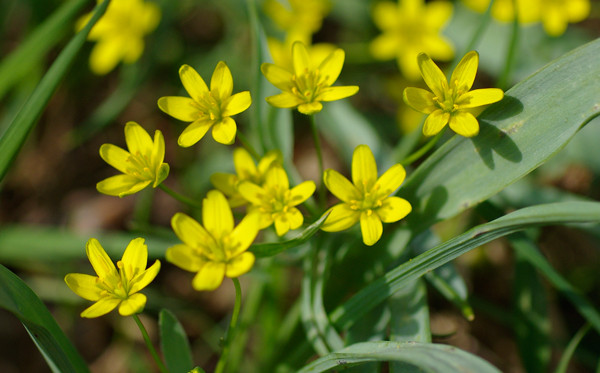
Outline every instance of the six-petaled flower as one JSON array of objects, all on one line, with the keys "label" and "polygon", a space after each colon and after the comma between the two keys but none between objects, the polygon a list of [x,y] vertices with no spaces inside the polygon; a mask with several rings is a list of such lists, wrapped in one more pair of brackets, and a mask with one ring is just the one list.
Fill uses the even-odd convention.
[{"label": "six-petaled flower", "polygon": [[171,221],[172,227],[176,234],[183,243],[169,248],[166,253],[166,260],[185,270],[196,273],[192,283],[193,288],[199,291],[214,290],[220,286],[225,276],[231,278],[236,278],[249,271],[253,266],[255,259],[254,254],[247,251],[259,231],[259,218],[257,214],[246,215],[238,225],[234,227],[234,220],[231,209],[225,197],[220,191],[211,190],[203,201],[202,218],[203,226],[187,215],[182,213],[175,214]]},{"label": "six-petaled flower", "polygon": [[157,187],[169,175],[169,165],[163,162],[165,154],[165,144],[163,136],[159,130],[155,130],[154,141],[140,125],[134,122],[128,122],[125,126],[125,139],[129,152],[112,144],[103,144],[100,149],[100,155],[103,160],[123,174],[110,177],[97,183],[97,190],[104,194],[121,197],[135,193],[150,185]]},{"label": "six-petaled flower", "polygon": [[130,242],[116,267],[101,245],[95,238],[91,238],[86,244],[86,253],[97,275],[93,276],[85,274],[73,273],[65,275],[65,281],[69,288],[79,296],[95,303],[81,313],[81,317],[90,318],[98,317],[108,313],[118,306],[118,312],[123,316],[129,316],[141,312],[146,304],[146,296],[139,292],[155,278],[160,269],[160,261],[156,260],[152,267],[146,268],[148,255],[147,247],[142,238],[136,238]]},{"label": "six-petaled flower", "polygon": [[472,50],[464,56],[453,72],[449,83],[443,73],[431,59],[428,55],[423,53],[418,55],[418,64],[425,82],[432,92],[419,88],[409,87],[404,90],[403,98],[406,103],[418,111],[429,114],[423,126],[423,135],[432,136],[438,133],[448,124],[453,131],[462,136],[471,137],[479,134],[479,124],[475,116],[482,110],[482,107],[501,100],[504,94],[501,89],[493,88],[470,90],[474,81],[478,66],[478,53]]},{"label": "six-petaled flower", "polygon": [[173,96],[161,97],[158,101],[158,106],[162,111],[179,120],[192,123],[183,131],[178,140],[179,146],[188,147],[193,145],[203,138],[207,132],[212,126],[212,135],[216,142],[228,145],[234,142],[237,129],[236,122],[230,117],[246,110],[251,105],[251,97],[249,91],[244,91],[232,95],[233,87],[233,80],[230,70],[222,60],[217,65],[210,80],[210,90],[199,74],[190,65],[183,65],[179,71],[181,81],[186,90],[191,97],[183,97]]},{"label": "six-petaled flower", "polygon": [[412,209],[410,203],[404,199],[394,196],[389,196],[403,183],[405,176],[405,170],[401,164],[394,165],[378,178],[376,163],[373,154],[367,145],[359,145],[354,151],[352,159],[352,182],[333,169],[327,169],[324,173],[324,182],[327,187],[341,202],[328,210],[329,215],[320,229],[330,232],[341,231],[349,228],[359,222],[364,243],[370,246],[376,243],[380,238],[383,231],[382,222],[389,223],[395,222],[405,217]]}]

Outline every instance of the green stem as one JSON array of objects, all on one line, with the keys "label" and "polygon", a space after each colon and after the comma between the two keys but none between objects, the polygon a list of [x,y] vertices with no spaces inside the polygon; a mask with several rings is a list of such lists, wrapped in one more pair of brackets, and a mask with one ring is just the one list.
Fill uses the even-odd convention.
[{"label": "green stem", "polygon": [[171,189],[162,183],[159,186],[162,190],[175,199],[183,203],[195,208],[202,208],[201,204],[192,199],[181,194]]},{"label": "green stem", "polygon": [[505,62],[504,69],[496,85],[498,87],[504,90],[508,87],[511,71],[514,63],[519,36],[519,27],[518,12],[517,7],[516,0],[512,0],[513,7],[514,11],[514,19],[512,25],[512,31]]},{"label": "green stem", "polygon": [[326,194],[325,185],[323,179],[324,168],[323,163],[322,151],[320,139],[319,135],[315,121],[314,115],[309,115],[314,144],[315,146],[318,163],[319,174],[320,176],[320,181],[318,189],[319,201],[319,206],[324,209],[326,202]]},{"label": "green stem", "polygon": [[138,314],[133,314],[132,316],[137,324],[141,332],[147,347],[155,361],[161,373],[168,373],[168,371],[161,360],[156,351],[143,324],[137,315]]},{"label": "green stem", "polygon": [[238,278],[232,278],[235,288],[236,294],[234,308],[232,316],[228,330],[225,339],[223,350],[215,370],[215,373],[221,373],[224,371],[227,360],[229,353],[231,341],[235,334],[235,329],[237,325],[237,322],[241,307],[241,287]]},{"label": "green stem", "polygon": [[422,147],[405,158],[402,161],[398,162],[405,166],[409,165],[421,157],[435,145],[442,136],[444,131],[440,131],[438,134],[429,141]]},{"label": "green stem", "polygon": [[[480,22],[469,43],[463,55],[463,56],[470,51],[475,49],[476,46],[481,37],[482,37],[485,30],[490,23],[492,6],[494,5],[495,0],[491,0],[486,10],[482,16]],[[453,64],[453,70],[459,62],[462,57],[457,55],[454,63]]]},{"label": "green stem", "polygon": [[251,144],[245,135],[238,130],[237,133],[237,137],[240,142],[245,149],[250,153],[252,157],[258,161],[261,158],[258,153],[255,149]]},{"label": "green stem", "polygon": [[591,324],[588,322],[578,331],[568,344],[564,351],[555,371],[555,373],[566,373],[570,361],[578,345],[586,334],[591,328]]}]

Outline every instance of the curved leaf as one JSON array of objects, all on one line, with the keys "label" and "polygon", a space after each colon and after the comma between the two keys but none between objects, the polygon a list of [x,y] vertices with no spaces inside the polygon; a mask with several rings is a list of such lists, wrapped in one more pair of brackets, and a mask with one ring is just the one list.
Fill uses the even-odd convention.
[{"label": "curved leaf", "polygon": [[450,373],[454,372],[461,373],[496,373],[500,371],[480,358],[452,346],[437,344],[409,342],[390,342],[381,341],[377,342],[370,342],[358,343],[318,359],[301,369],[297,373],[323,372],[336,368],[340,370],[349,367],[373,361],[390,361],[407,363],[419,367],[422,371],[431,372]]},{"label": "curved leaf", "polygon": [[159,314],[160,345],[164,357],[165,363],[170,372],[188,372],[193,366],[193,362],[189,343],[187,337],[183,328],[173,313],[166,309],[162,309]]}]

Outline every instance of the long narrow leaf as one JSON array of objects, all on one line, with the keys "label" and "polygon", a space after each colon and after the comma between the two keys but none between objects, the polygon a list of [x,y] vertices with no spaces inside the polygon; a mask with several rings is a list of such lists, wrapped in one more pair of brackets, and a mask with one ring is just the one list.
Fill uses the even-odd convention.
[{"label": "long narrow leaf", "polygon": [[166,309],[162,309],[159,314],[160,345],[165,361],[165,363],[170,372],[188,372],[193,366],[193,362],[191,354],[190,347],[187,337],[183,328],[175,316],[175,315]]},{"label": "long narrow leaf", "polygon": [[[575,223],[600,222],[600,203],[594,202],[564,202],[530,207],[515,211],[491,222],[477,226],[462,234],[442,244],[435,247],[390,271],[380,278],[364,288],[346,302],[331,313],[331,321],[341,329],[347,329],[363,315],[378,304],[386,299],[410,282],[432,270],[485,243],[532,226]],[[587,308],[586,317],[595,328],[600,331],[600,315],[592,308]]]},{"label": "long narrow leaf", "polygon": [[418,367],[425,372],[454,373],[452,372],[469,373],[496,373],[500,371],[480,358],[452,346],[436,344],[407,342],[367,342],[356,344],[318,359],[301,369],[297,373],[324,372],[336,368],[340,370],[352,366],[375,361],[391,361],[407,363]]},{"label": "long narrow leaf", "polygon": [[85,27],[80,32],[75,35],[54,62],[29,99],[20,111],[5,133],[0,139],[0,181],[2,181],[30,132],[34,127],[49,101],[62,79],[66,74],[71,64],[84,43],[89,32],[98,19],[103,15],[110,1],[106,0],[96,6],[93,16]]},{"label": "long narrow leaf", "polygon": [[0,264],[0,306],[15,315],[22,323],[46,360],[52,371],[58,373],[81,372],[89,372],[86,363],[62,331],[46,307],[32,290],[17,276]]}]

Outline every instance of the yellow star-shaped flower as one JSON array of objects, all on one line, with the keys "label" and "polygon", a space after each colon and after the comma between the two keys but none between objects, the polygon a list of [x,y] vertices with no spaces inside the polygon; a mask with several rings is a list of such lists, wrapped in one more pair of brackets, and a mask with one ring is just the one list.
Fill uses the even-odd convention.
[{"label": "yellow star-shaped flower", "polygon": [[254,254],[246,251],[254,240],[259,230],[259,217],[255,214],[246,215],[240,223],[235,227],[232,212],[225,197],[220,191],[211,190],[203,201],[202,219],[203,226],[191,217],[182,213],[178,213],[173,216],[171,223],[175,234],[184,242],[167,249],[166,257],[168,261],[185,270],[196,273],[191,285],[198,291],[212,291],[220,286],[225,276],[231,278],[236,278],[249,271],[253,266],[255,259]]},{"label": "yellow star-shaped flower", "polygon": [[448,124],[453,131],[462,136],[471,137],[479,134],[479,124],[474,114],[481,112],[481,107],[501,100],[504,94],[501,89],[493,88],[470,90],[474,82],[478,66],[478,53],[472,50],[464,56],[453,72],[449,84],[443,73],[427,54],[421,53],[418,57],[418,64],[425,82],[432,92],[419,88],[409,87],[404,90],[403,97],[406,104],[419,111],[428,115],[423,127],[423,135],[432,136],[438,133]]},{"label": "yellow star-shaped flower", "polygon": [[156,260],[152,266],[146,269],[148,252],[143,238],[137,238],[131,241],[127,247],[121,260],[115,266],[100,244],[96,239],[92,238],[86,244],[86,253],[97,275],[93,276],[85,274],[73,273],[67,274],[64,279],[69,288],[79,296],[95,303],[81,313],[81,317],[90,318],[98,317],[110,312],[118,306],[119,313],[123,316],[129,316],[141,312],[146,304],[146,296],[138,292],[149,284],[156,276],[160,269],[160,261]]},{"label": "yellow star-shaped flower", "polygon": [[366,145],[359,145],[354,151],[352,161],[352,182],[333,169],[327,169],[324,173],[324,182],[328,189],[342,202],[329,209],[330,214],[326,219],[321,229],[330,232],[341,231],[349,228],[359,222],[364,243],[370,246],[375,244],[381,237],[383,230],[382,222],[389,223],[395,222],[403,218],[411,212],[412,208],[409,202],[399,197],[390,196],[403,183],[406,173],[401,163],[394,165],[378,178],[376,162],[370,148]]},{"label": "yellow star-shaped flower", "polygon": [[342,49],[336,49],[320,62],[312,61],[305,45],[297,40],[292,46],[292,58],[293,70],[289,70],[283,67],[269,63],[262,63],[261,70],[266,78],[283,93],[265,98],[268,103],[278,108],[297,108],[299,112],[308,115],[321,111],[323,106],[320,101],[334,101],[354,95],[359,90],[358,86],[332,86],[339,76],[344,62],[345,54]]},{"label": "yellow star-shaped flower", "polygon": [[128,151],[112,144],[103,144],[100,149],[100,155],[103,160],[123,174],[110,177],[96,184],[98,192],[109,195],[121,197],[135,193],[150,185],[155,188],[166,179],[169,173],[169,165],[163,162],[165,154],[165,144],[163,135],[159,130],[155,130],[154,141],[140,125],[134,122],[128,122],[125,126],[125,135]]},{"label": "yellow star-shaped flower", "polygon": [[290,230],[299,228],[303,222],[303,216],[299,210],[295,207],[305,201],[314,193],[316,186],[313,181],[305,181],[291,189],[289,187],[289,181],[285,170],[280,166],[274,166],[267,171],[266,175],[264,185],[258,185],[249,181],[240,182],[238,189],[241,195],[253,205],[248,211],[258,213],[261,219],[260,224],[261,229],[267,228],[272,224],[274,224],[278,236],[282,236]]},{"label": "yellow star-shaped flower", "polygon": [[182,121],[191,122],[179,137],[178,144],[183,147],[188,147],[193,145],[203,138],[207,131],[212,127],[212,135],[216,142],[228,145],[234,142],[237,130],[236,123],[231,117],[246,110],[251,105],[251,97],[249,91],[244,91],[232,95],[233,87],[233,79],[230,71],[225,62],[219,61],[211,77],[210,90],[200,75],[190,65],[184,65],[180,68],[179,73],[182,83],[191,98],[173,96],[161,97],[158,101],[158,106],[162,111],[175,118]]}]

